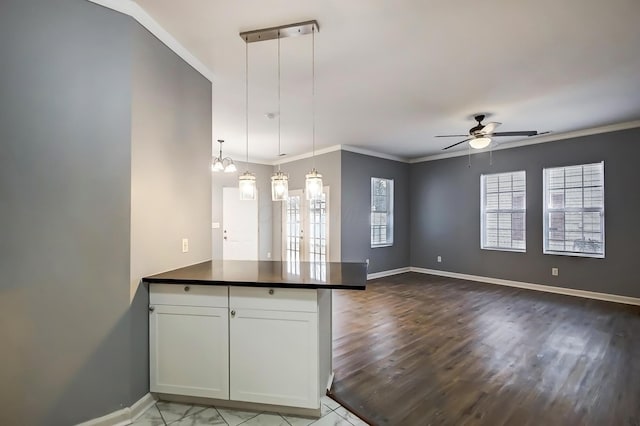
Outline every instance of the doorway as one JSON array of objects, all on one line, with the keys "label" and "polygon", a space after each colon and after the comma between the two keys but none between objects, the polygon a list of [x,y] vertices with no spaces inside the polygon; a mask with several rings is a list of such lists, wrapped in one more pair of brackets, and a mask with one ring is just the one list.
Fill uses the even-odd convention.
[{"label": "doorway", "polygon": [[240,200],[239,191],[238,187],[223,187],[223,260],[258,260],[258,198],[259,194],[256,194],[256,200]]},{"label": "doorway", "polygon": [[307,200],[302,190],[291,190],[287,201],[283,203],[282,222],[282,260],[292,263],[307,261],[321,263],[327,262],[329,258],[329,187],[324,187],[322,197],[316,200]]}]

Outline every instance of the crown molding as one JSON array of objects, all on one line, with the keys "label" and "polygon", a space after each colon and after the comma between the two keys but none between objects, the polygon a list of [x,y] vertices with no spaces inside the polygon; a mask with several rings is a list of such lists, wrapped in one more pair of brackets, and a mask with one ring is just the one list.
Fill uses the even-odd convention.
[{"label": "crown molding", "polygon": [[[502,143],[493,149],[494,151],[519,147],[580,137],[623,130],[640,127],[640,119],[634,121],[626,122],[586,129],[556,134],[549,134],[517,141]],[[456,151],[456,152],[426,156],[409,160],[409,163],[417,163],[449,158],[469,155],[468,151]],[[472,150],[472,154],[482,153],[488,151],[488,148],[477,150]]]},{"label": "crown molding", "polygon": [[[276,165],[288,163],[308,158],[312,158],[314,155],[313,151],[289,157],[284,157],[280,159],[275,160],[271,162],[271,165]],[[320,149],[315,151],[315,156],[320,155],[332,152],[339,151],[342,149],[342,145],[334,145],[326,148]]]},{"label": "crown molding", "polygon": [[[315,151],[315,156],[337,151],[346,151],[365,155],[389,160],[407,163],[410,161],[405,158],[384,153],[348,145],[335,145]],[[271,163],[274,166],[313,157],[313,151],[301,154],[276,160]]]},{"label": "crown molding", "polygon": [[409,159],[402,157],[390,154],[382,153],[375,151],[363,148],[347,145],[341,145],[342,150],[374,157],[396,161],[405,163],[409,163],[410,161]]},{"label": "crown molding", "polygon": [[208,80],[213,83],[214,77],[213,72],[188,50],[174,37],[167,31],[139,5],[131,0],[86,0],[92,3],[108,8],[131,17],[150,32],[169,48]]}]

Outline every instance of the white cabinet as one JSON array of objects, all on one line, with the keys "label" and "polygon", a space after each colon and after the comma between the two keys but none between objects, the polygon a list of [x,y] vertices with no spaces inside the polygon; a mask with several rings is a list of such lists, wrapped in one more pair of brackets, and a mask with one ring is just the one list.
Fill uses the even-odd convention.
[{"label": "white cabinet", "polygon": [[190,287],[172,284],[150,284],[150,356],[151,392],[184,395],[319,410],[321,397],[324,393],[331,370],[331,299],[329,290],[194,285]]},{"label": "white cabinet", "polygon": [[150,295],[150,391],[155,392],[225,399],[229,396],[228,322],[227,287],[186,286],[163,284],[152,284]]},{"label": "white cabinet", "polygon": [[318,351],[317,314],[305,312],[276,311],[234,308],[233,297],[231,304],[232,314],[230,321],[230,365],[231,383],[230,395],[233,400],[309,408],[318,408],[319,399],[318,390]]}]

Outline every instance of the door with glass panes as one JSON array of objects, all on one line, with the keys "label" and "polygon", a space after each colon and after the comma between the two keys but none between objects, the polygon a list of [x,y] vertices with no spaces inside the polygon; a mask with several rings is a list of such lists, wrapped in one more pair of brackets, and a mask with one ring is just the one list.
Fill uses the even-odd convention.
[{"label": "door with glass panes", "polygon": [[329,258],[329,188],[324,186],[322,197],[316,200],[307,200],[302,190],[291,190],[287,201],[283,203],[283,218],[282,222],[283,232],[283,251],[282,256],[283,260],[294,263],[302,261],[321,262],[327,262]]}]

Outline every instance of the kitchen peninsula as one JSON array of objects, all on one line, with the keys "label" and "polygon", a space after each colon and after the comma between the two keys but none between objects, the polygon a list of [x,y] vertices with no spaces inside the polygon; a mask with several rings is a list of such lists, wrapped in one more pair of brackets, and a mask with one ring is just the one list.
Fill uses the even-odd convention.
[{"label": "kitchen peninsula", "polygon": [[208,261],[194,265],[143,278],[143,282],[149,284],[150,302],[150,390],[164,398],[183,397],[207,398],[213,404],[240,408],[277,411],[320,416],[320,400],[332,382],[331,337],[331,289],[365,290],[367,263],[250,261]]}]

